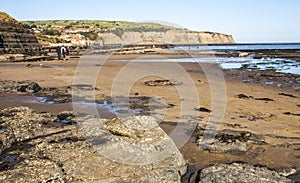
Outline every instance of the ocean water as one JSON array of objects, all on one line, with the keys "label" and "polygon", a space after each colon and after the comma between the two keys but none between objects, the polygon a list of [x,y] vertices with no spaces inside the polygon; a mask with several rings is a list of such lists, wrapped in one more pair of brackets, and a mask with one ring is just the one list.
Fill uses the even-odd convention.
[{"label": "ocean water", "polygon": [[[217,63],[224,69],[242,69],[251,71],[254,70],[274,70],[277,72],[296,74],[300,74],[300,62],[294,60],[288,59],[282,59],[278,58],[274,59],[269,58],[265,59],[256,59],[250,56],[249,57],[233,58],[187,58],[165,59],[139,59],[131,60],[131,62],[179,62],[177,63],[183,62],[194,63],[192,62],[205,63]],[[128,60],[127,60],[115,60],[113,61],[128,62]]]},{"label": "ocean water", "polygon": [[[246,57],[222,57],[218,56],[213,58],[213,54],[224,53],[224,51],[234,51],[267,50],[294,50],[295,53],[300,52],[300,43],[285,43],[283,44],[251,44],[229,45],[224,45],[202,46],[179,46],[167,48],[173,50],[181,50],[185,52],[193,51],[193,55],[211,53],[212,55],[208,57],[197,58],[193,58],[159,59],[135,59],[130,61],[135,62],[188,62],[211,63],[217,63],[224,69],[242,69],[251,71],[254,70],[274,70],[277,72],[296,74],[300,74],[300,62],[295,60],[290,59],[278,58],[255,58],[253,54]],[[128,62],[128,60],[114,60],[117,61],[123,61]],[[199,50],[199,52],[196,51]]]},{"label": "ocean water", "polygon": [[288,50],[286,49],[295,50],[300,50],[300,43],[269,43],[259,44],[253,43],[255,44],[238,44],[218,45],[202,45],[182,46],[173,46],[167,49],[172,50],[237,50],[241,51],[254,50]]}]

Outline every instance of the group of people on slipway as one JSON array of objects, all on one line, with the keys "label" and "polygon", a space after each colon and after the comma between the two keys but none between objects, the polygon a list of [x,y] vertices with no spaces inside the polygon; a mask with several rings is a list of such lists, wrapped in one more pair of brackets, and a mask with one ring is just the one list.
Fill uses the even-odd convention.
[{"label": "group of people on slipway", "polygon": [[69,55],[69,48],[64,46],[57,46],[56,49],[57,54],[58,58],[58,60],[66,60],[66,56]]}]

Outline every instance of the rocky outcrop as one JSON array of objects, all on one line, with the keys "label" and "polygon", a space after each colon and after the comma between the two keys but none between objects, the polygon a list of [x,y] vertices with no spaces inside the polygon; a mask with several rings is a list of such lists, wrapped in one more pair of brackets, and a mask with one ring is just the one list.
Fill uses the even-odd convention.
[{"label": "rocky outcrop", "polygon": [[293,182],[286,177],[297,172],[293,169],[271,170],[265,167],[254,166],[242,163],[233,163],[231,164],[217,164],[203,168],[198,171],[191,176],[188,183],[202,183],[225,182],[229,182],[233,183],[237,182],[250,183],[254,182],[259,183],[263,183],[267,182],[274,183],[280,182],[285,183]]},{"label": "rocky outcrop", "polygon": [[42,89],[36,82],[30,81],[10,81],[0,80],[0,92],[6,93],[15,92],[21,92],[32,93],[36,93]]},{"label": "rocky outcrop", "polygon": [[37,38],[34,35],[29,29],[26,29],[20,24],[15,20],[4,13],[0,13],[0,53],[3,54],[27,54],[25,55],[32,54],[36,54],[40,52],[41,46],[38,42]]},{"label": "rocky outcrop", "polygon": [[[247,153],[251,149],[253,145],[263,145],[267,144],[265,141],[265,137],[262,135],[255,134],[249,131],[234,130],[228,129],[218,130],[216,131],[213,127],[214,124],[209,125],[205,124],[200,124],[200,122],[194,132],[194,136],[196,137],[196,144],[202,149],[210,152],[211,153],[226,153],[238,155],[242,155]],[[203,107],[199,108],[194,108],[201,112],[211,112],[211,110],[210,110]]]},{"label": "rocky outcrop", "polygon": [[97,42],[101,44],[120,44],[124,45],[129,44],[169,44],[215,44],[234,43],[234,40],[232,36],[218,33],[208,32],[200,32],[185,30],[169,30],[165,31],[118,31],[103,33],[99,33],[98,36],[99,38]]},{"label": "rocky outcrop", "polygon": [[172,141],[158,125],[154,118],[144,116],[121,119],[99,119],[92,116],[81,114],[76,116],[71,112],[64,112],[57,115],[53,115],[49,113],[37,113],[26,107],[16,107],[5,109],[0,112],[0,119],[1,123],[0,134],[0,182],[181,182],[181,177],[186,171],[187,166],[186,162]]},{"label": "rocky outcrop", "polygon": [[195,132],[197,135],[197,139],[196,141],[197,145],[201,147],[202,149],[207,150],[212,153],[222,153],[239,154],[243,154],[247,152],[251,147],[254,144],[259,144],[257,145],[265,144],[263,137],[260,136],[247,131],[219,130],[215,135],[213,130],[210,131],[209,128],[205,133],[205,129],[201,129],[197,132]]}]

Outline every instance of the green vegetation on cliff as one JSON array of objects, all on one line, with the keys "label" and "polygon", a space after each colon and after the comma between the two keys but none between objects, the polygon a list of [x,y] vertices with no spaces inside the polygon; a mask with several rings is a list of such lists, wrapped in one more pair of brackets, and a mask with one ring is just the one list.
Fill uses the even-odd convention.
[{"label": "green vegetation on cliff", "polygon": [[19,24],[19,22],[15,19],[6,13],[4,12],[0,12],[0,21],[11,22],[17,24]]},{"label": "green vegetation on cliff", "polygon": [[45,21],[24,21],[22,22],[25,26],[33,28],[35,27],[42,28],[40,27],[47,28],[54,27],[58,28],[71,29],[76,29],[93,28],[100,31],[106,31],[116,29],[125,29],[125,30],[129,29],[134,29],[155,30],[167,30],[176,29],[175,27],[167,26],[156,23],[139,23],[123,21],[117,21],[95,20],[47,20]]},{"label": "green vegetation on cliff", "polygon": [[167,26],[156,23],[139,23],[123,21],[117,21],[95,20],[45,20],[43,21],[25,21],[21,22],[23,26],[32,30],[36,35],[40,42],[40,43],[45,44],[67,43],[82,44],[84,41],[86,45],[90,41],[96,40],[98,36],[98,33],[102,33],[109,32],[120,34],[127,31],[146,32],[152,31],[159,32],[165,32],[169,30],[176,30],[177,28],[171,26]]}]

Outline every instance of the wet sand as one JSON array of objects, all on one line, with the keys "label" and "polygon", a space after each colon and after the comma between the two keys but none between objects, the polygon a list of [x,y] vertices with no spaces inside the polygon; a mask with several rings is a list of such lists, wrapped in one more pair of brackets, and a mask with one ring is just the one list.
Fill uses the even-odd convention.
[{"label": "wet sand", "polygon": [[[226,153],[212,153],[202,150],[194,143],[196,137],[192,137],[180,150],[189,161],[190,170],[195,170],[202,166],[217,163],[229,163],[235,161],[240,161],[267,166],[271,168],[288,167],[300,170],[300,116],[296,115],[300,113],[300,95],[299,90],[295,90],[287,87],[283,88],[265,85],[261,83],[244,83],[238,75],[232,75],[232,71],[224,71],[226,87],[226,105],[224,119],[219,129],[227,129],[241,131],[247,130],[255,134],[264,135],[267,145],[253,145],[250,151],[244,154],[237,155]],[[0,63],[0,76],[1,80],[12,80],[16,81],[31,80],[38,83],[42,87],[54,87],[69,86],[73,84],[74,75],[79,59],[72,59],[68,61],[54,61],[30,62],[31,66],[27,67],[29,63]],[[158,96],[163,99],[166,104],[171,104],[172,107],[167,108],[167,112],[161,124],[162,128],[168,133],[172,132],[173,127],[172,123],[176,124],[180,116],[181,102],[184,99],[179,95],[174,86],[165,86],[149,87],[144,84],[145,81],[162,78],[155,76],[148,76],[137,80],[130,89],[130,95],[134,95],[154,97]],[[1,104],[0,109],[12,106],[27,106],[37,111],[41,112],[45,111],[57,113],[61,111],[72,110],[71,103],[54,105],[41,103],[37,100],[30,98],[13,94],[0,94]],[[191,77],[196,86],[200,101],[199,106],[211,109],[211,89],[206,76],[200,66],[196,63],[179,63],[187,72]],[[98,76],[95,87],[97,87],[96,98],[110,95],[112,86],[118,73],[126,66],[126,62],[107,61],[104,65],[94,67],[102,67],[101,73]],[[203,124],[207,123],[210,113],[199,112],[199,123]],[[140,56],[115,56],[109,59],[132,59]],[[196,106],[190,106],[191,113]],[[237,97],[241,94],[247,97]],[[272,99],[270,100],[256,100],[258,99]],[[43,64],[42,68],[39,64]]]}]

